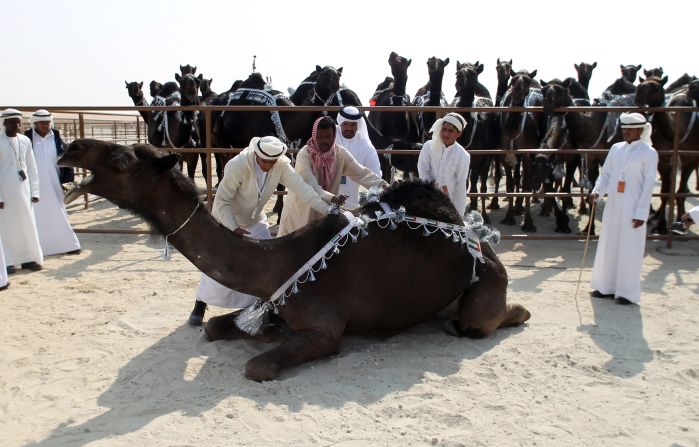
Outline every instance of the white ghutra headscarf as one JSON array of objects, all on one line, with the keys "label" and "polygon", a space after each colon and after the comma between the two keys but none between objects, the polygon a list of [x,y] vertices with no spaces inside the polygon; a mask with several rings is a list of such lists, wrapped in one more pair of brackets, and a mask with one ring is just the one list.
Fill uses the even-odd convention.
[{"label": "white ghutra headscarf", "polygon": [[621,128],[642,128],[643,130],[640,139],[649,146],[652,146],[652,142],[651,138],[652,132],[652,125],[642,114],[634,112],[635,113],[621,113],[619,119]]},{"label": "white ghutra headscarf", "polygon": [[[336,143],[349,150],[354,145],[360,145],[375,149],[369,137],[367,126],[364,115],[354,106],[345,106],[339,113],[337,117],[337,124]],[[357,131],[354,137],[350,139],[343,137],[341,130],[341,124],[347,121],[357,123]]]},{"label": "white ghutra headscarf", "polygon": [[455,112],[450,112],[442,118],[436,120],[430,130],[432,134],[432,148],[434,149],[441,150],[445,148],[441,138],[441,130],[444,123],[451,123],[458,131],[463,132],[467,124],[465,119],[459,114]]}]

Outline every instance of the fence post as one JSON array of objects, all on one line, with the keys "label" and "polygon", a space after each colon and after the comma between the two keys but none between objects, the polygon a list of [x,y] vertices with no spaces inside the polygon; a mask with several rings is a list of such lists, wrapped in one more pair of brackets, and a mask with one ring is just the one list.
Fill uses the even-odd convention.
[{"label": "fence post", "polygon": [[212,176],[212,146],[211,111],[207,106],[204,110],[205,118],[205,130],[206,146],[207,170],[206,174],[207,178],[207,207],[210,213],[213,205]]},{"label": "fence post", "polygon": [[[670,226],[674,221],[674,208],[676,197],[676,180],[677,170],[679,163],[678,155],[680,134],[680,119],[679,112],[674,112],[674,131],[673,148],[671,170],[671,181],[669,202],[668,223]],[[672,232],[668,226],[667,233],[667,241],[666,245],[668,249],[672,247]]]},{"label": "fence post", "polygon": [[[85,138],[85,125],[83,113],[78,113],[79,121],[79,138]],[[89,201],[87,192],[83,195],[84,197],[84,209],[88,209],[89,205]],[[84,168],[82,169],[83,179],[87,176],[87,170]]]},{"label": "fence post", "polygon": [[137,141],[136,142],[140,144],[141,143],[140,139],[141,141],[140,135],[141,137],[140,126],[140,117],[138,114],[136,117],[136,137]]}]

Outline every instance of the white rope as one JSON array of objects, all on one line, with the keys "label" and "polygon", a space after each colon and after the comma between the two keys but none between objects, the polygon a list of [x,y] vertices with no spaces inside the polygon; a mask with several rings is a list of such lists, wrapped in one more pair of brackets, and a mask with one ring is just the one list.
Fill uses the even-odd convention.
[{"label": "white rope", "polygon": [[196,207],[190,215],[177,229],[170,233],[165,236],[165,246],[161,252],[161,257],[164,261],[168,261],[171,259],[172,247],[168,242],[169,237],[173,236],[185,226],[186,226],[199,208],[202,202],[198,202]]}]

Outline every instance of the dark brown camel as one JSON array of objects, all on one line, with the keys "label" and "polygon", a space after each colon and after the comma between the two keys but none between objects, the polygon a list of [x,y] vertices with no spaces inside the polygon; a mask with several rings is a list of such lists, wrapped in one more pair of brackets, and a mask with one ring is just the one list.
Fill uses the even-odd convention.
[{"label": "dark brown camel", "polygon": [[[401,139],[414,144],[420,139],[415,115],[408,112],[391,112],[373,111],[368,114],[368,122],[381,134],[390,139]],[[412,61],[393,52],[391,52],[388,60],[394,80],[390,88],[380,92],[376,99],[376,106],[411,106],[410,96],[406,92],[406,86],[408,77],[407,71]],[[417,176],[417,157],[413,155],[391,155],[391,165],[402,171],[405,178],[411,175]]]},{"label": "dark brown camel", "polygon": [[641,69],[642,65],[640,64],[638,65],[620,65],[622,77],[632,84],[636,81],[636,77],[639,70]]},{"label": "dark brown camel", "polygon": [[[234,322],[239,312],[210,319],[205,330],[210,340],[249,339],[280,342],[276,347],[250,360],[245,367],[246,377],[259,381],[276,379],[285,369],[338,353],[343,334],[354,334],[391,336],[435,316],[452,302],[458,301],[457,318],[451,326],[458,334],[478,338],[492,335],[498,328],[518,325],[530,319],[530,313],[519,304],[506,304],[507,272],[487,243],[481,243],[484,264],[474,260],[466,245],[453,242],[438,232],[428,238],[402,223],[394,230],[370,224],[368,236],[346,246],[328,262],[327,270],[318,271],[315,282],[305,283],[278,308],[280,323],[260,335],[251,336],[237,328]],[[200,203],[195,186],[173,167],[178,159],[175,155],[162,155],[147,145],[128,147],[95,140],[79,139],[72,143],[60,160],[61,165],[90,169],[91,175],[79,191],[97,194],[143,217],[159,234],[171,234],[185,222],[184,226],[168,238],[174,246],[203,272],[229,288],[267,298],[348,223],[344,215],[331,215],[282,238],[259,241],[238,236],[217,222]],[[461,222],[461,218],[447,197],[430,184],[418,181],[397,183],[381,195],[381,200],[396,208],[402,205],[409,214],[452,223]],[[379,204],[366,205],[364,211],[373,215]],[[479,281],[473,283],[474,262]],[[411,274],[406,278],[405,265],[411,265]]]},{"label": "dark brown camel", "polygon": [[182,77],[188,74],[195,75],[196,73],[197,67],[188,64],[184,66],[181,65],[179,66]]},{"label": "dark brown camel", "polygon": [[[142,90],[143,82],[131,82],[125,81],[126,86],[129,96],[133,101],[135,106],[149,106],[146,100]],[[146,125],[148,124],[148,112],[144,111],[139,111]]]},{"label": "dark brown camel", "polygon": [[203,78],[202,74],[196,77],[200,80],[200,89],[199,87],[200,95],[200,101],[206,101],[212,98],[217,96],[217,93],[211,89],[211,84],[214,78],[207,79]]},{"label": "dark brown camel", "polygon": [[496,94],[496,98],[495,105],[500,107],[502,99],[508,88],[509,82],[511,77],[514,72],[512,68],[512,58],[508,61],[503,60],[501,61],[498,57],[496,65],[496,69],[498,82]]},{"label": "dark brown camel", "polygon": [[652,68],[648,70],[644,69],[643,71],[646,78],[651,77],[655,77],[662,78],[664,73],[663,69],[662,67],[658,67],[656,68]]},{"label": "dark brown camel", "polygon": [[[458,141],[469,153],[471,157],[470,168],[471,172],[469,181],[471,194],[479,191],[478,184],[480,180],[480,193],[487,193],[487,181],[489,170],[493,156],[479,154],[479,150],[487,150],[497,148],[500,142],[500,126],[498,115],[493,112],[472,112],[463,114],[467,124]],[[458,108],[475,107],[494,107],[491,97],[481,97],[476,94],[478,90],[478,75],[483,72],[483,64],[475,65],[466,63],[462,64],[457,64],[456,81],[455,85],[456,95],[451,105]],[[486,210],[486,197],[481,197],[481,213],[485,222],[490,222]],[[478,211],[478,201],[477,197],[471,197],[469,209],[473,211]]]},{"label": "dark brown camel", "polygon": [[163,84],[155,80],[152,80],[149,85],[149,93],[152,98],[155,99],[158,94],[159,91],[163,88]]},{"label": "dark brown camel", "polygon": [[[654,76],[641,81],[636,93],[636,105],[641,106],[655,107],[668,106],[683,106],[696,107],[695,86],[690,94],[689,87],[683,88],[666,98],[664,86],[667,82],[667,76],[662,78]],[[672,152],[674,145],[675,114],[664,112],[655,112],[649,118],[653,125],[652,139],[654,148],[659,152]],[[679,150],[695,150],[699,145],[699,126],[695,123],[697,115],[693,112],[685,112],[680,114],[680,133]],[[677,188],[677,193],[689,193],[688,182],[691,175],[699,163],[699,157],[693,156],[680,156],[680,178]],[[671,184],[671,178],[672,156],[659,156],[658,169],[661,180],[661,192],[670,192]],[[667,232],[667,220],[665,214],[667,198],[661,198],[661,205],[652,217],[659,219],[652,231],[663,234]],[[676,197],[677,211],[674,217],[683,215],[685,211],[685,197]]]},{"label": "dark brown camel", "polygon": [[[434,57],[430,57],[427,61],[428,75],[429,79],[427,83],[417,91],[414,97],[413,105],[417,106],[446,107],[448,104],[442,90],[442,86],[444,73],[444,69],[449,63],[449,57],[444,60]],[[428,138],[428,134],[430,129],[438,117],[436,112],[417,112],[416,119],[419,134],[417,139],[421,142],[425,142]]]},{"label": "dark brown camel", "polygon": [[589,83],[591,79],[592,72],[597,66],[597,62],[590,64],[583,62],[579,64],[574,64],[574,66],[578,76],[577,80],[585,89],[587,92],[589,88]]},{"label": "dark brown camel", "polygon": [[[194,148],[198,147],[200,136],[197,120],[197,113],[192,111],[168,111],[166,112],[149,112],[148,140],[153,146],[167,148]],[[174,105],[191,106],[200,104],[198,91],[200,80],[192,74],[181,75],[174,74],[179,86],[173,87],[171,82],[165,84],[158,93],[158,97],[164,98],[166,103],[162,104],[157,100],[153,103],[159,105]],[[200,154],[182,154],[182,160],[187,163],[188,176],[193,179]],[[179,91],[179,98],[174,94]],[[205,159],[202,153],[200,158]]]},{"label": "dark brown camel", "polygon": [[[545,118],[542,113],[503,112],[501,116],[501,147],[512,150],[520,148],[538,148],[545,132],[546,126]],[[506,107],[529,107],[542,105],[541,85],[534,78],[538,71],[521,70],[513,75],[509,88],[504,97],[502,105]],[[527,197],[526,201],[521,197],[517,197],[516,204],[512,198],[508,198],[508,209],[505,216],[500,223],[510,225],[515,225],[514,216],[524,211],[524,218],[521,229],[526,232],[536,232],[536,228],[533,223],[530,207],[532,197]],[[514,192],[518,186],[519,168],[519,162],[514,154],[510,154],[500,161],[506,170],[506,187],[508,192]],[[533,157],[526,155],[521,157],[522,171],[522,191],[527,192],[532,191],[533,185]],[[526,206],[521,207],[524,201]]]}]

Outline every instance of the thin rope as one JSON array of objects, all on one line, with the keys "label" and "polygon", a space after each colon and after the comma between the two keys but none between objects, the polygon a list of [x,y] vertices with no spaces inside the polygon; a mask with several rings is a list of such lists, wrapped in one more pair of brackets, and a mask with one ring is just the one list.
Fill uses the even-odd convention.
[{"label": "thin rope", "polygon": [[591,216],[590,220],[588,223],[588,228],[582,261],[580,269],[575,293],[574,297],[576,308],[578,314],[579,320],[579,325],[582,326],[582,318],[579,305],[577,298],[580,286],[583,269],[585,264],[588,247],[592,228],[594,220],[595,211],[596,205],[596,201],[594,201],[591,206],[590,216]]}]

